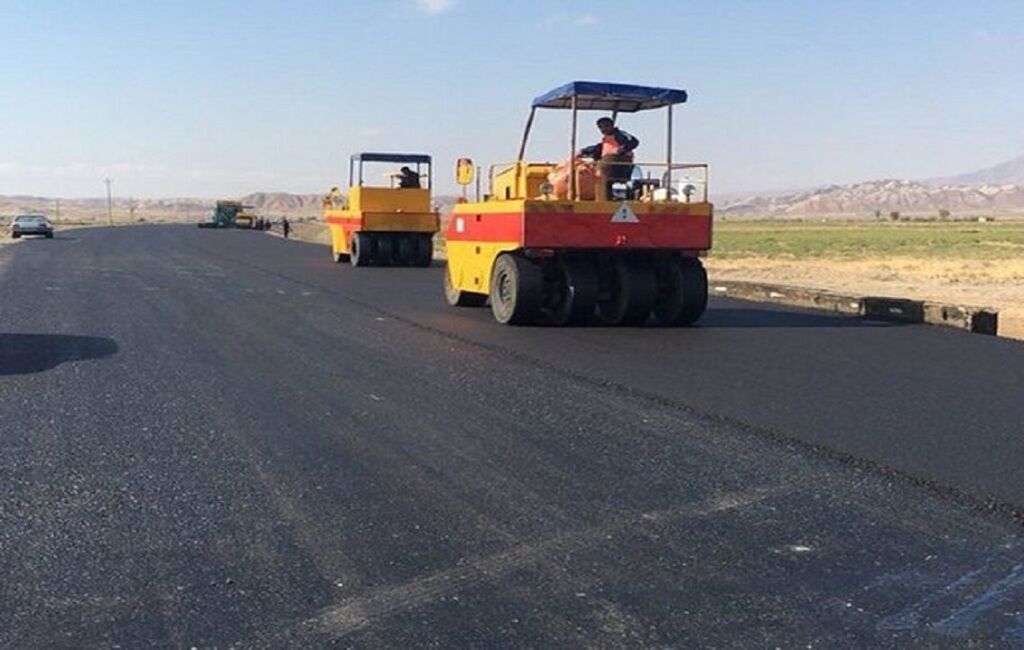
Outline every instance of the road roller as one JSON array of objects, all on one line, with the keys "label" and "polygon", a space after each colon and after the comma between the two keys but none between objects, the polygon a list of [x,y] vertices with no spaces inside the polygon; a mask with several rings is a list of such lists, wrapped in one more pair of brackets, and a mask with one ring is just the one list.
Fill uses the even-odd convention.
[{"label": "road roller", "polygon": [[[335,187],[323,200],[323,218],[330,231],[334,261],[340,263],[349,262],[353,266],[430,266],[433,255],[433,235],[439,231],[439,216],[431,202],[432,169],[430,156],[421,154],[359,153],[351,156],[349,168],[349,189],[346,197]],[[371,164],[379,169],[379,165],[386,165],[388,170],[383,175],[386,181],[373,185],[366,181],[365,173]]]},{"label": "road roller", "polygon": [[[673,162],[673,106],[686,102],[687,92],[677,89],[597,82],[575,81],[549,91],[533,100],[516,160],[488,167],[486,193],[472,198],[457,203],[445,230],[447,263],[443,286],[447,303],[454,307],[482,307],[488,304],[497,322],[516,325],[645,325],[682,326],[694,324],[706,310],[709,286],[701,258],[711,247],[713,206],[708,199],[708,165]],[[531,128],[539,109],[562,109],[571,113],[568,160],[559,164],[530,162],[525,157]],[[632,157],[638,141],[618,127],[623,116],[662,109],[666,114],[665,160],[640,163]],[[581,111],[599,112],[600,144],[579,149],[579,117]],[[457,182],[468,185],[472,168],[459,169]],[[598,159],[592,163],[583,157],[588,154]]]}]

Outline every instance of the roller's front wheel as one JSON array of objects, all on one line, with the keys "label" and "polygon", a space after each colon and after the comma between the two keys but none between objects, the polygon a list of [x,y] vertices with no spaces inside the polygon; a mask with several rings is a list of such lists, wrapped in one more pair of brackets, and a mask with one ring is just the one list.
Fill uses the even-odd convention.
[{"label": "roller's front wheel", "polygon": [[539,316],[544,288],[544,280],[541,268],[531,261],[519,256],[503,253],[496,259],[492,273],[490,291],[491,310],[496,320],[503,324],[529,324],[535,322]]},{"label": "roller's front wheel", "polygon": [[444,291],[447,304],[454,307],[483,307],[486,303],[487,295],[470,292],[462,291],[456,288],[451,281],[449,270],[447,268],[444,275]]}]

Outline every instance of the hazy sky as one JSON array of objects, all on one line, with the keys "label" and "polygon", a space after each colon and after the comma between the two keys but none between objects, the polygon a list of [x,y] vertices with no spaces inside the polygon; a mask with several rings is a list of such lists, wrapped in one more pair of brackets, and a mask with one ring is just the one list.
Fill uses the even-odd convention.
[{"label": "hazy sky", "polygon": [[[436,156],[440,189],[451,190],[453,159],[469,155],[484,165],[513,158],[531,98],[574,78],[682,87],[691,100],[677,111],[676,159],[712,163],[712,191],[788,188],[890,177],[919,178],[973,170],[1024,154],[1024,2],[819,0],[798,2],[535,0],[379,0],[362,2],[158,0],[70,2],[0,0],[0,195],[101,196],[105,175],[111,175],[118,196],[229,196],[255,191],[320,192],[345,180],[347,155],[362,150],[424,151]],[[529,157],[561,160],[567,148],[568,113],[551,111],[541,114]],[[620,124],[640,137],[645,159],[664,157],[663,121],[661,113],[622,116]],[[586,141],[595,133],[589,115],[582,130]]]}]

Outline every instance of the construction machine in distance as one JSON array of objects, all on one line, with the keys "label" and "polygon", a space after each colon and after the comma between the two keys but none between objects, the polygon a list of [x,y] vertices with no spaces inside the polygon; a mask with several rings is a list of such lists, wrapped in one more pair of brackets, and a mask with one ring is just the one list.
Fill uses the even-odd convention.
[{"label": "construction machine in distance", "polygon": [[246,206],[237,201],[222,200],[217,202],[211,220],[206,222],[201,222],[196,225],[201,228],[232,228],[255,229],[257,224],[257,217],[253,214],[244,211],[250,209],[254,206]]},{"label": "construction machine in distance", "polygon": [[[672,159],[672,106],[686,101],[686,91],[667,88],[579,81],[556,88],[533,101],[516,161],[491,166],[488,175],[489,190],[483,198],[456,204],[446,230],[447,268],[444,279],[445,298],[450,306],[490,306],[496,320],[505,324],[576,324],[641,325],[649,321],[662,325],[691,325],[705,312],[708,295],[707,275],[699,258],[711,248],[713,208],[707,196],[707,164],[675,164]],[[602,111],[613,120],[622,115],[662,108],[668,113],[665,162],[629,162],[628,180],[608,182],[594,166],[578,158],[577,118],[580,111]],[[527,162],[523,156],[537,109],[568,109],[571,113],[570,158],[561,164]],[[460,174],[460,183],[468,182],[468,175]]]},{"label": "construction machine in distance", "polygon": [[[344,200],[336,188],[324,198],[323,219],[330,229],[333,259],[338,263],[350,262],[352,266],[430,266],[433,256],[433,236],[439,229],[439,215],[431,204],[432,177],[431,156],[419,154],[361,153],[350,157],[348,195]],[[390,173],[388,186],[371,186],[364,182],[364,168],[367,163],[381,163],[391,165],[405,165],[407,170],[404,182],[399,182],[400,174]]]}]

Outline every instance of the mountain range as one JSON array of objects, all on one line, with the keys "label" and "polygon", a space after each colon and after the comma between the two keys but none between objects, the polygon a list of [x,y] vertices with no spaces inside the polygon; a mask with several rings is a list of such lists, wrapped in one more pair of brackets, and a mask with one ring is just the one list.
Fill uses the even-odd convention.
[{"label": "mountain range", "polygon": [[833,185],[805,190],[782,193],[724,197],[715,203],[718,213],[747,216],[870,216],[895,212],[918,214],[948,211],[955,216],[987,216],[1024,211],[1024,155],[991,167],[960,175],[922,180],[884,179],[844,185]]},{"label": "mountain range", "polygon": [[[866,217],[898,211],[904,214],[932,214],[947,210],[955,216],[982,216],[1024,212],[1024,155],[1012,160],[987,168],[955,176],[918,180],[884,179],[844,185],[835,185],[782,193],[751,193],[747,195],[723,195],[714,199],[717,213],[738,216],[777,216],[781,217],[822,216]],[[117,199],[113,201],[114,219],[118,221],[197,221],[205,219],[214,206],[215,199],[172,198],[135,200]],[[266,217],[313,218],[320,214],[322,196],[318,194],[294,194],[282,192],[256,192],[237,198]],[[29,196],[0,196],[0,216],[33,211],[57,218],[57,199]],[[107,217],[105,199],[64,199],[59,202],[61,219],[90,221],[103,220]],[[452,203],[451,197],[438,196],[434,199],[441,204]]]},{"label": "mountain range", "polygon": [[1024,185],[1024,155],[1000,164],[973,172],[950,177],[937,178],[926,181],[927,183],[940,186],[945,185],[961,186],[984,185],[1000,185],[1009,184]]},{"label": "mountain range", "polygon": [[1024,184],[980,185],[940,185],[904,180],[889,179],[845,185],[834,185],[805,191],[774,195],[757,195],[718,202],[715,207],[718,213],[757,216],[871,216],[877,213],[901,212],[907,214],[935,213],[944,210],[958,216],[983,216],[1024,211]]}]

